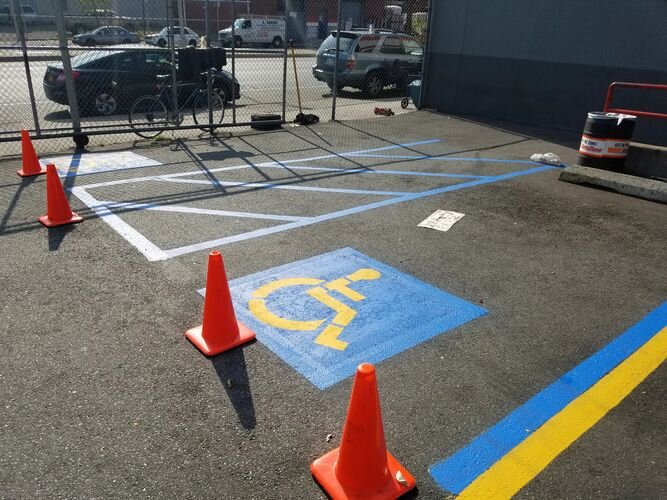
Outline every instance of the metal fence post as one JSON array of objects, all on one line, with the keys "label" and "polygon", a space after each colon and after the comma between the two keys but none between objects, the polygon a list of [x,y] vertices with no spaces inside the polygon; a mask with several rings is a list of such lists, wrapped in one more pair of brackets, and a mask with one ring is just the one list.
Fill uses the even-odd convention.
[{"label": "metal fence post", "polygon": [[336,107],[338,87],[338,69],[340,45],[340,34],[342,27],[341,19],[342,17],[342,0],[338,0],[337,13],[337,25],[336,46],[336,50],[334,66],[333,83],[332,96],[333,94],[332,105],[332,109],[331,120],[334,121],[336,120]]},{"label": "metal fence post", "polygon": [[59,45],[64,72],[66,89],[74,133],[81,133],[80,116],[76,90],[72,74],[70,56],[68,46],[67,34],[65,28],[64,12],[67,10],[67,0],[56,0],[57,8],[55,18],[59,41]]},{"label": "metal fence post", "polygon": [[21,44],[21,47],[25,70],[29,95],[36,134],[39,136],[41,132],[39,120],[37,112],[36,104],[27,50],[25,35],[25,27],[22,15],[22,9],[19,3],[19,0],[12,0],[11,5],[11,10],[14,20],[17,37]]},{"label": "metal fence post", "polygon": [[[232,18],[231,35],[232,67],[232,88],[235,87],[234,81],[236,81],[235,72],[235,48],[236,44],[235,31],[235,12],[236,14],[235,5],[235,0],[232,0],[231,5],[231,16]],[[232,123],[236,125],[236,108],[235,101],[236,103],[235,89],[233,88],[232,93]]]},{"label": "metal fence post", "polygon": [[209,36],[209,13],[208,15],[209,7],[209,0],[204,0],[204,8],[205,28],[205,32],[206,48],[209,48],[211,46]]},{"label": "metal fence post", "polygon": [[[209,125],[212,127],[208,130],[210,134],[214,134],[213,123],[212,94],[213,90],[212,85],[212,69],[208,63],[206,76],[207,78],[207,97],[208,107]],[[209,18],[208,16],[209,0],[204,0],[205,35],[205,45],[207,50],[207,54],[206,60],[209,60],[209,56],[210,54],[208,50],[210,48],[209,31]],[[225,103],[223,98],[223,109]],[[232,83],[232,89],[235,87]]]},{"label": "metal fence post", "polygon": [[283,79],[282,86],[283,84],[282,93],[282,121],[285,122],[286,120],[286,106],[287,84],[287,56],[288,26],[288,3],[286,0],[284,3],[284,23],[283,46]]},{"label": "metal fence post", "polygon": [[174,13],[173,2],[167,0],[168,2],[167,6],[168,28],[168,44],[172,63],[171,65],[172,87],[172,111],[175,123],[178,123],[178,90],[177,85],[176,62],[176,55],[174,37]]}]

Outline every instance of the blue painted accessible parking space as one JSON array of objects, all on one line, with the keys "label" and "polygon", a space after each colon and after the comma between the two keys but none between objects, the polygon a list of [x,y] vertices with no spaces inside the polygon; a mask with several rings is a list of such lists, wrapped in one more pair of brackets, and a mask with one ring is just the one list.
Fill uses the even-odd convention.
[{"label": "blue painted accessible parking space", "polygon": [[484,309],[412,277],[350,248],[346,248],[234,280],[230,284],[238,319],[257,334],[257,338],[319,388],[324,389],[352,375],[360,362],[379,362],[446,331],[453,329],[486,313]]}]

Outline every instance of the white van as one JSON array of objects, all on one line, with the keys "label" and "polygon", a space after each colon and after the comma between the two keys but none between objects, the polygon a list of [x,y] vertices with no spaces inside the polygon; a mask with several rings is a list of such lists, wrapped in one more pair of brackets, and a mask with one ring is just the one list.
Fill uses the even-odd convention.
[{"label": "white van", "polygon": [[[247,19],[237,19],[234,23],[234,29],[235,47],[241,47],[244,45],[260,44],[267,47],[272,46],[276,48],[282,47],[284,41],[285,23],[284,19],[268,18],[251,18]],[[232,26],[218,32],[218,40],[221,46],[231,46],[232,40]]]}]

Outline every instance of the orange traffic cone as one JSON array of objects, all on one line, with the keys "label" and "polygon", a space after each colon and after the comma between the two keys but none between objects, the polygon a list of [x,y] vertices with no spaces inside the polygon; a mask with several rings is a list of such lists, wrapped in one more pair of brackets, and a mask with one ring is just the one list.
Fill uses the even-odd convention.
[{"label": "orange traffic cone", "polygon": [[27,130],[23,129],[21,132],[22,154],[22,169],[17,171],[18,175],[23,177],[40,175],[46,173],[46,170],[42,168],[32,143],[31,139]]},{"label": "orange traffic cone", "polygon": [[47,227],[52,227],[82,222],[83,218],[72,212],[54,164],[47,164],[47,215],[39,217],[38,220]]},{"label": "orange traffic cone", "polygon": [[203,318],[203,324],[187,331],[185,335],[202,353],[208,356],[213,356],[255,339],[255,333],[237,321],[234,311],[222,257],[219,251],[214,251],[209,254],[209,258]]},{"label": "orange traffic cone", "polygon": [[340,447],[315,460],[311,465],[311,473],[332,499],[395,499],[405,494],[417,485],[413,477],[386,449],[375,371],[374,365],[363,363],[357,369]]}]

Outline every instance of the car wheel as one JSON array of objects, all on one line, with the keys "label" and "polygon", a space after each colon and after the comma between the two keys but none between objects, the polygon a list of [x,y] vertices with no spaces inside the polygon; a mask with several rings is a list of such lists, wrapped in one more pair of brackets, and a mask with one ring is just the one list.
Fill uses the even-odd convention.
[{"label": "car wheel", "polygon": [[275,37],[274,38],[272,44],[274,48],[278,48],[282,47],[283,43],[282,38],[278,36],[277,36]]},{"label": "car wheel", "polygon": [[162,48],[166,47],[167,43],[166,40],[162,39],[159,39],[157,43],[157,45],[161,48]]},{"label": "car wheel", "polygon": [[117,102],[114,96],[105,92],[97,94],[94,103],[94,109],[96,114],[106,116],[114,114],[117,110],[118,106]]},{"label": "car wheel", "polygon": [[235,47],[239,48],[243,46],[243,42],[242,38],[237,36],[235,39]]},{"label": "car wheel", "polygon": [[190,41],[189,39],[188,45],[193,46],[191,47],[196,47],[197,45],[197,41],[195,39],[191,39]]},{"label": "car wheel", "polygon": [[382,92],[384,85],[381,75],[377,72],[372,72],[367,76],[365,81],[363,90],[365,94],[369,97],[376,97]]}]

